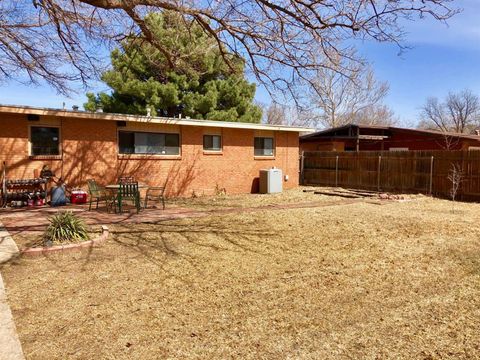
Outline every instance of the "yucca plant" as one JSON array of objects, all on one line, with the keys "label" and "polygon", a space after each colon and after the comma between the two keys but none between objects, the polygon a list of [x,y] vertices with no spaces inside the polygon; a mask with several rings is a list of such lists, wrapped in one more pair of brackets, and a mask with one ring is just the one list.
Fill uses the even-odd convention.
[{"label": "yucca plant", "polygon": [[44,234],[44,243],[48,245],[52,243],[57,243],[81,241],[88,240],[89,238],[86,225],[82,219],[70,211],[60,212],[49,218],[50,223]]}]

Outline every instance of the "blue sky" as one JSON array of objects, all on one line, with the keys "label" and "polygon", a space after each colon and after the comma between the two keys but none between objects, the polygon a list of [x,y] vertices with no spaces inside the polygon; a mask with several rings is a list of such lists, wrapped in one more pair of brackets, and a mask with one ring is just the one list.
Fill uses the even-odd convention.
[{"label": "blue sky", "polygon": [[373,43],[366,44],[360,48],[361,53],[371,61],[379,79],[386,80],[390,83],[390,93],[385,102],[394,109],[404,123],[415,123],[418,119],[419,108],[428,96],[444,97],[450,91],[458,91],[468,88],[480,95],[480,0],[463,0],[454,2],[465,10],[450,20],[447,25],[430,19],[425,21],[413,22],[407,22],[404,27],[408,33],[405,44],[412,47],[399,57],[398,50],[394,45]]},{"label": "blue sky", "polygon": [[[480,0],[458,0],[454,3],[465,10],[448,21],[448,26],[431,19],[405,23],[406,37],[404,44],[412,47],[399,56],[397,47],[391,44],[367,42],[359,46],[360,53],[371,61],[378,79],[390,83],[390,91],[386,102],[400,118],[404,125],[413,126],[418,120],[419,108],[429,96],[443,97],[450,91],[458,91],[468,88],[480,95]],[[86,101],[82,92],[69,98],[56,94],[54,90],[45,85],[39,86],[25,86],[12,82],[0,84],[0,103],[60,108],[64,101],[69,108],[74,104],[81,105]],[[269,102],[268,94],[259,87],[256,97],[258,101]],[[108,90],[101,83],[94,86],[95,91]]]}]

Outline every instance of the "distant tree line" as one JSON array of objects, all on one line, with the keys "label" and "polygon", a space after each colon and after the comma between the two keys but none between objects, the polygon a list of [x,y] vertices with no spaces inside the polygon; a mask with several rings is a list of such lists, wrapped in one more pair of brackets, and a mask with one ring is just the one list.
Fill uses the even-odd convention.
[{"label": "distant tree line", "polygon": [[443,101],[435,97],[428,98],[421,109],[421,120],[419,124],[419,128],[439,130],[443,132],[451,132],[472,134],[480,127],[480,97],[470,90],[466,89],[459,92],[450,92]]},{"label": "distant tree line", "polygon": [[330,128],[350,124],[387,125],[396,124],[398,120],[393,111],[383,102],[389,91],[389,82],[380,81],[376,79],[373,69],[365,60],[359,61],[356,52],[352,51],[349,56],[332,59],[335,66],[319,69],[311,79],[312,87],[308,89],[302,88],[296,89],[295,97],[296,101],[295,106],[288,106],[273,102],[264,112],[264,122],[275,124],[281,122],[282,118],[285,122],[312,126],[318,128]]}]

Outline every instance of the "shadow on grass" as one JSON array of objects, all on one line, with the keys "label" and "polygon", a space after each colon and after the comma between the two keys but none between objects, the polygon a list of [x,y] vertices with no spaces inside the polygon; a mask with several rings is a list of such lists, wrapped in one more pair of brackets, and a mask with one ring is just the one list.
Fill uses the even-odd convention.
[{"label": "shadow on grass", "polygon": [[[263,245],[274,240],[278,232],[268,228],[263,222],[237,223],[229,223],[218,219],[204,220],[200,223],[192,221],[186,224],[181,220],[164,220],[153,223],[121,223],[110,227],[110,239],[100,248],[89,247],[85,249],[61,254],[44,254],[37,258],[47,262],[49,268],[59,272],[80,271],[92,271],[92,266],[99,262],[113,262],[119,259],[125,263],[124,270],[133,265],[128,261],[136,258],[138,267],[147,261],[157,267],[168,277],[174,277],[187,284],[192,284],[191,278],[183,276],[182,271],[176,272],[171,266],[171,261],[180,261],[178,266],[191,268],[194,272],[201,276],[209,256],[218,252],[248,253],[260,256],[269,256],[268,249]],[[18,265],[29,266],[28,259],[17,258],[10,265]]]},{"label": "shadow on grass", "polygon": [[[211,223],[207,224],[187,224],[169,223],[165,220],[154,224],[148,223],[123,225],[118,229],[112,230],[113,240],[118,244],[139,251],[148,257],[148,250],[159,251],[167,255],[176,256],[184,255],[177,250],[170,242],[178,244],[190,244],[201,247],[208,248],[214,251],[232,250],[232,248],[225,245],[232,245],[234,249],[238,249],[246,252],[259,253],[262,251],[257,250],[255,244],[262,244],[261,238],[275,236],[277,232],[269,230],[253,229],[250,226],[246,227],[238,228],[239,224],[235,224],[236,229],[228,228],[224,225],[215,224]],[[207,235],[215,235],[215,243],[203,241]]]},{"label": "shadow on grass", "polygon": [[210,254],[229,251],[256,254],[262,256],[269,256],[261,248],[262,240],[276,235],[277,233],[273,231],[258,229],[253,229],[249,226],[238,226],[234,229],[227,228],[226,225],[208,224],[190,224],[168,223],[163,222],[159,224],[121,224],[115,229],[111,229],[111,242],[122,249],[121,254],[131,259],[133,258],[149,262],[160,268],[167,276],[176,278],[187,284],[192,284],[191,279],[182,276],[180,272],[173,272],[168,265],[171,261],[180,261],[179,266],[184,267],[188,265],[193,271],[201,276],[203,271],[205,261]]}]

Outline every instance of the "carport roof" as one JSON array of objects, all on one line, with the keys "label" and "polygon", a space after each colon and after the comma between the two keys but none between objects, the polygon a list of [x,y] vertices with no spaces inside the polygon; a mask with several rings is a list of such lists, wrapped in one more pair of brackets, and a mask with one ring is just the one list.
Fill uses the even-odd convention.
[{"label": "carport roof", "polygon": [[[322,138],[335,137],[336,132],[349,129],[349,128],[356,129],[360,129],[360,135],[362,130],[379,130],[395,132],[402,132],[421,133],[421,134],[438,136],[438,135],[451,137],[456,138],[470,139],[473,140],[480,141],[480,135],[467,134],[451,132],[444,132],[436,130],[421,129],[403,128],[390,126],[378,125],[347,124],[347,125],[327,129],[319,131],[306,134],[300,137],[302,141],[303,140],[313,140],[317,138]],[[356,138],[356,136],[352,136],[352,138]]]}]

